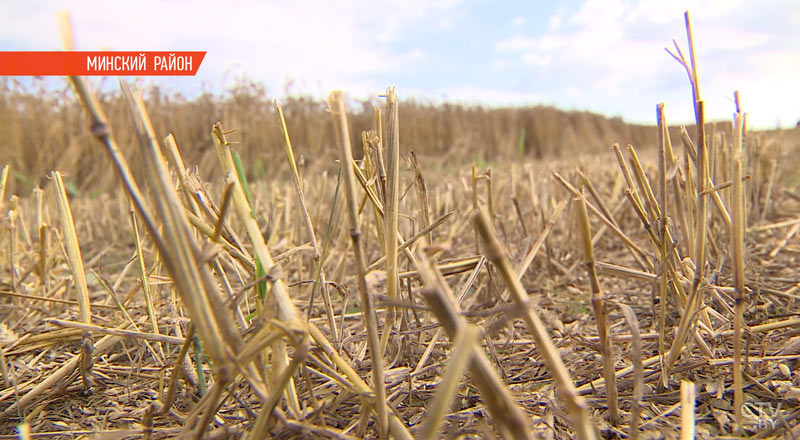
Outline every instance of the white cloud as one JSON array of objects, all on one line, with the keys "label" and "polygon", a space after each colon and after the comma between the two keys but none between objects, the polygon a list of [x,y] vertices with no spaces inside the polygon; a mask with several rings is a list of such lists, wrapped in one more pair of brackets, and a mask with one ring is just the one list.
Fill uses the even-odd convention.
[{"label": "white cloud", "polygon": [[582,98],[583,94],[579,88],[573,86],[569,86],[565,88],[564,93],[568,96],[572,97],[573,98]]},{"label": "white cloud", "polygon": [[553,57],[551,54],[542,55],[535,52],[529,52],[522,55],[522,61],[526,64],[541,67],[545,67],[551,64]]},{"label": "white cloud", "polygon": [[490,65],[491,70],[496,71],[502,70],[507,67],[508,63],[504,60],[500,59],[494,59]]},{"label": "white cloud", "polygon": [[536,38],[525,37],[520,34],[516,34],[508,38],[498,41],[495,45],[495,50],[499,52],[515,52],[530,49],[536,46],[537,42]]},{"label": "white cloud", "polygon": [[[554,82],[569,81],[569,95],[595,101],[582,104],[600,110],[629,114],[621,105],[632,100],[652,99],[652,106],[661,99],[682,98],[689,93],[688,80],[679,84],[687,93],[678,92],[675,79],[686,79],[682,68],[662,50],[675,38],[686,54],[687,48],[683,12],[687,6],[691,11],[702,95],[708,102],[709,116],[713,118],[730,117],[730,104],[725,98],[737,88],[759,95],[751,99],[753,121],[770,125],[776,108],[787,108],[800,97],[796,72],[800,71],[800,8],[790,2],[750,4],[742,1],[656,2],[641,0],[586,0],[570,14],[559,8],[550,18],[548,30],[540,34],[516,32],[496,43],[495,52],[504,60],[521,60],[539,75]],[[667,105],[673,112],[673,119],[687,120],[692,118],[691,103],[676,101]],[[756,13],[770,24],[752,23]],[[640,119],[651,120],[649,111]],[[763,112],[766,120],[756,115]],[[564,90],[552,86],[550,90]],[[553,100],[558,101],[554,91]]]},{"label": "white cloud", "polygon": [[436,27],[437,29],[442,30],[452,30],[454,26],[453,20],[452,17],[443,17],[437,22]]},{"label": "white cloud", "polygon": [[312,0],[291,2],[279,1],[264,2],[252,0],[224,6],[211,0],[195,1],[142,2],[134,7],[120,8],[117,3],[98,0],[79,2],[45,0],[25,3],[4,2],[0,6],[0,16],[7,18],[0,30],[0,41],[12,41],[18,47],[4,47],[3,50],[48,50],[61,49],[54,13],[61,9],[68,9],[72,17],[78,48],[85,50],[108,48],[115,50],[209,50],[198,74],[218,82],[226,70],[241,68],[254,78],[269,85],[283,84],[290,77],[302,83],[319,84],[323,89],[344,88],[359,93],[385,87],[370,78],[402,70],[425,57],[422,49],[392,50],[388,44],[402,39],[409,26],[428,23],[432,26],[448,27],[447,11],[456,7],[459,1],[431,2],[423,0],[395,0],[384,2],[361,0],[328,1]]},{"label": "white cloud", "polygon": [[[637,0],[585,0],[575,7],[551,6],[544,22],[517,12],[501,16],[509,25],[487,52],[476,40],[490,32],[462,25],[466,22],[475,23],[471,1],[451,0],[355,0],[245,1],[223,7],[212,0],[143,1],[121,12],[118,3],[96,0],[69,2],[62,0],[41,0],[26,2],[0,2],[0,16],[6,18],[0,32],[1,50],[54,50],[60,47],[54,12],[67,7],[72,13],[78,46],[86,51],[106,47],[117,50],[209,50],[198,75],[215,87],[222,87],[223,74],[230,71],[227,80],[242,72],[267,85],[271,93],[280,93],[286,81],[292,79],[297,90],[323,96],[332,88],[341,88],[358,97],[382,92],[387,81],[411,78],[400,90],[409,97],[416,86],[421,96],[442,95],[456,99],[491,103],[536,102],[536,98],[565,107],[579,107],[651,122],[656,102],[666,101],[670,121],[691,119],[688,82],[680,66],[662,50],[675,38],[686,50],[683,11],[691,7],[702,91],[710,117],[728,117],[732,108],[728,98],[736,88],[742,91],[743,103],[753,122],[771,126],[779,114],[787,125],[800,117],[800,87],[796,78],[800,66],[800,7],[795,0],[766,0],[756,4],[742,0],[711,0],[664,2]],[[430,40],[444,34],[460,46],[442,50],[442,43]],[[182,78],[164,80],[180,84],[191,84]]]}]

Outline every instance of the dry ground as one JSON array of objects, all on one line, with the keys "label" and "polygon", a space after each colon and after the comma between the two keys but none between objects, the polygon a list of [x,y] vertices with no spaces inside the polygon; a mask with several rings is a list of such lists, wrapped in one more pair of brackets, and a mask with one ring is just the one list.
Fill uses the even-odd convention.
[{"label": "dry ground", "polygon": [[[571,438],[575,433],[562,399],[555,393],[552,371],[546,366],[517,307],[511,307],[498,267],[485,259],[471,221],[474,187],[478,206],[491,211],[492,224],[515,268],[536,245],[541,245],[521,278],[531,309],[542,317],[560,356],[603,436],[628,436],[634,399],[634,376],[628,369],[637,354],[644,360],[639,431],[644,439],[679,436],[682,379],[695,383],[697,435],[709,439],[734,431],[732,319],[735,301],[730,234],[721,212],[709,201],[706,267],[702,272],[702,304],[691,323],[689,340],[665,378],[659,359],[659,251],[626,194],[628,186],[611,149],[566,160],[499,161],[477,170],[477,181],[469,168],[441,165],[448,160],[431,154],[419,158],[424,191],[404,150],[400,176],[399,233],[408,239],[425,225],[450,214],[429,233],[406,248],[410,255],[426,255],[440,267],[449,286],[459,299],[463,317],[480,328],[480,356],[486,357],[523,411],[529,431],[544,438]],[[78,290],[52,183],[38,195],[4,200],[0,242],[0,340],[4,364],[0,401],[0,433],[10,436],[23,421],[31,433],[56,437],[133,438],[149,431],[154,438],[173,437],[190,425],[221,373],[201,339],[185,345],[190,320],[182,294],[139,218],[138,226],[132,226],[130,202],[121,189],[69,200],[84,264],[93,328],[86,334],[72,322],[81,321]],[[757,436],[797,435],[800,384],[794,370],[800,367],[798,245],[797,145],[782,132],[747,137],[745,267],[747,291],[744,313],[744,433]],[[320,291],[309,308],[317,264],[293,186],[287,180],[251,183],[256,220],[278,266],[268,269],[267,286],[282,278],[304,322],[307,315],[329,338],[334,352],[369,384],[371,364],[353,260],[345,200],[333,161],[302,172],[306,200],[322,256],[336,329],[332,335]],[[452,358],[452,344],[425,300],[418,269],[402,251],[399,257],[400,296],[387,299],[381,239],[383,219],[359,185],[358,193],[365,263],[376,268],[366,274],[368,292],[376,302],[381,335],[385,332],[386,305],[396,305],[401,317],[392,332],[384,357],[387,404],[412,434],[418,435]],[[267,431],[277,438],[377,436],[369,400],[337,364],[333,354],[313,337],[301,358],[285,330],[289,357],[300,359],[292,377],[297,397],[282,396]],[[260,343],[255,335],[281,315],[261,311],[253,253],[241,218],[229,213],[221,237],[212,240],[202,230],[213,229],[223,199],[220,179],[204,184],[202,169],[176,188],[191,187],[207,196],[183,199],[186,211],[198,210],[191,237],[202,251],[224,310],[246,345]],[[603,375],[603,358],[581,239],[579,201],[551,172],[587,192],[595,255],[613,346],[620,416],[617,426],[610,424]],[[666,295],[664,346],[669,349],[687,307],[685,296],[692,288],[691,228],[685,229],[675,203],[684,194],[668,193],[671,232],[683,267],[673,268]],[[466,373],[452,397],[440,436],[487,438],[502,433],[475,383],[473,373]],[[249,382],[237,374],[218,395],[208,435],[237,437],[253,429],[265,403]],[[713,178],[720,183],[730,180],[725,161],[732,133],[720,130],[710,144]],[[258,352],[253,364],[269,388],[281,371],[273,344]],[[385,201],[375,162],[363,163],[367,187]],[[619,304],[632,307],[641,334],[638,352]],[[640,152],[652,186],[657,187],[657,149]],[[126,328],[133,332],[100,349],[105,329]],[[174,406],[160,415],[170,381],[178,374]],[[683,191],[686,185],[685,155],[671,176]],[[149,316],[139,264],[144,265],[154,315]],[[43,389],[34,388],[63,368],[63,377]],[[174,368],[183,343],[189,350],[185,362]],[[725,207],[731,207],[729,188],[719,190]],[[675,151],[683,155],[679,139],[672,139]],[[141,261],[134,244],[142,242]],[[287,166],[275,157],[274,168]]]}]

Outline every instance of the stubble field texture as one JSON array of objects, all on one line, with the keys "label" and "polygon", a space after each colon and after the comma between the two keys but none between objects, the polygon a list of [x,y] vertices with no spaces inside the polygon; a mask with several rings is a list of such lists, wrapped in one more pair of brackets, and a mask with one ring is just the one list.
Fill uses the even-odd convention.
[{"label": "stubble field texture", "polygon": [[675,44],[676,75],[688,76],[697,122],[690,126],[669,125],[669,109],[653,104],[653,126],[629,125],[618,119],[546,107],[495,109],[399,100],[393,87],[371,102],[353,102],[332,91],[326,103],[302,96],[274,102],[257,83],[245,83],[220,95],[205,94],[191,100],[154,87],[141,91],[120,80],[120,91],[95,95],[85,79],[73,77],[61,93],[4,79],[0,84],[0,379],[0,438],[581,438],[796,438],[800,433],[800,278],[798,271],[800,215],[800,130],[751,131],[737,96],[730,121],[706,122],[687,16],[688,49]]}]

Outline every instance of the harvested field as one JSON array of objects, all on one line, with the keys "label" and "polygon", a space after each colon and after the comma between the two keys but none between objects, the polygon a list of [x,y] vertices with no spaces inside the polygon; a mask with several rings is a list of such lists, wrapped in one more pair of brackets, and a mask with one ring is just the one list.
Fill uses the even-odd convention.
[{"label": "harvested field", "polygon": [[[205,136],[168,134],[171,125],[205,120],[186,105],[181,116],[174,107],[147,101],[123,82],[120,96],[97,100],[81,77],[70,80],[84,113],[72,97],[35,97],[3,89],[5,126],[13,126],[0,181],[0,438],[643,438],[795,437],[800,434],[800,303],[800,248],[799,131],[750,132],[738,103],[732,123],[706,123],[692,62],[684,62],[693,84],[697,124],[689,127],[668,127],[668,109],[659,108],[657,126],[610,129],[594,137],[574,124],[570,140],[558,138],[558,121],[537,129],[520,121],[526,112],[431,109],[419,105],[406,113],[390,87],[381,106],[360,112],[357,123],[349,120],[341,92],[332,92],[327,103],[298,102],[290,113],[256,93],[238,98],[261,110],[206,127]],[[22,141],[44,121],[59,121],[44,152]],[[11,108],[46,104],[52,98],[63,103],[37,120],[27,111],[14,121]],[[561,156],[525,147],[526,136],[555,151],[560,140],[569,146]],[[300,131],[308,161],[299,161],[292,142]],[[46,176],[38,167],[48,151],[56,171]],[[248,136],[251,129],[270,142],[264,152]],[[501,147],[496,155],[479,156],[483,142]],[[223,115],[236,111],[237,101],[207,104],[228,106]],[[53,159],[57,145],[70,145],[63,157]],[[578,153],[581,143],[603,147]],[[504,129],[494,119],[517,122]]]}]

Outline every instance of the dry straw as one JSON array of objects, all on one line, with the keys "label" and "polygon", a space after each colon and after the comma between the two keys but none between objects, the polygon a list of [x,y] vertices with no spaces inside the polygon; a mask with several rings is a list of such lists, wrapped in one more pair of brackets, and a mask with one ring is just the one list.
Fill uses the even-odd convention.
[{"label": "dry straw", "polygon": [[592,295],[591,301],[597,325],[602,359],[603,357],[603,377],[604,375],[609,418],[610,422],[615,426],[619,424],[618,405],[618,393],[615,375],[615,364],[604,301],[604,295],[599,282],[597,272],[589,220],[586,208],[586,201],[582,193],[579,202],[579,224],[583,239],[583,243],[586,260],[586,265],[591,285]]},{"label": "dry straw", "polygon": [[[383,237],[385,241],[384,247],[386,254],[385,270],[387,278],[386,285],[387,296],[391,299],[397,299],[399,288],[397,238],[398,234],[398,212],[400,185],[400,156],[399,121],[397,95],[395,89],[391,87],[386,91],[386,99],[388,118],[386,153],[386,195],[384,203],[384,229]],[[396,310],[391,306],[387,312],[381,343],[380,354],[384,353],[391,332],[395,324]]]},{"label": "dry straw", "polygon": [[[495,371],[485,354],[473,351],[469,368],[472,380],[480,392],[483,400],[496,422],[498,429],[504,438],[524,439],[533,437],[529,427],[529,421]],[[465,338],[470,336],[460,336],[466,329],[468,324],[459,313],[459,307],[454,301],[452,293],[440,274],[423,253],[418,258],[418,269],[427,289],[423,294],[426,300],[449,336],[453,340]],[[465,356],[465,352],[456,356]]]},{"label": "dry straw", "polygon": [[517,306],[523,309],[522,317],[535,340],[537,349],[544,360],[554,378],[561,397],[565,402],[570,412],[578,439],[593,439],[598,437],[595,427],[590,418],[586,402],[580,397],[569,374],[542,322],[537,313],[528,307],[528,298],[524,288],[511,267],[510,263],[491,227],[487,215],[482,211],[474,213],[473,220],[486,248],[487,257],[499,270]]},{"label": "dry straw", "polygon": [[[367,333],[367,338],[372,364],[372,376],[375,395],[375,406],[380,434],[383,439],[387,434],[387,421],[386,407],[381,403],[385,401],[385,390],[382,351],[380,347],[375,307],[372,297],[367,290],[365,275],[365,263],[363,254],[356,198],[355,176],[352,166],[353,159],[345,107],[341,92],[330,93],[328,100],[331,113],[336,131],[336,137],[339,150],[340,161],[343,165],[344,172],[345,192],[348,208],[347,212],[350,226],[350,235],[356,268],[356,275],[362,310],[362,314]],[[394,243],[394,234],[391,241]]]},{"label": "dry straw", "polygon": [[314,283],[312,287],[311,297],[311,301],[309,305],[309,315],[313,308],[313,302],[317,288],[322,294],[332,340],[338,340],[338,331],[335,324],[334,314],[328,287],[327,279],[322,266],[322,253],[318,244],[311,217],[307,205],[301,177],[296,163],[294,151],[292,146],[282,109],[275,100],[274,105],[278,119],[284,144],[284,149],[291,173],[292,182],[297,196],[307,233],[311,242],[314,251],[313,258],[316,265]]},{"label": "dry straw", "polygon": [[[800,290],[793,268],[799,228],[792,156],[779,146],[792,141],[749,131],[737,97],[734,123],[705,124],[690,23],[686,14],[688,55],[677,46],[670,52],[683,65],[692,86],[696,126],[669,128],[664,105],[657,105],[656,126],[647,129],[652,149],[630,130],[609,134],[587,114],[593,132],[540,110],[535,129],[516,111],[429,107],[397,99],[393,89],[387,90],[385,107],[347,114],[341,93],[332,93],[328,103],[333,125],[319,102],[290,97],[280,106],[248,88],[192,105],[150,89],[150,100],[121,82],[121,93],[96,97],[82,78],[69,79],[91,127],[79,136],[71,132],[79,107],[3,89],[0,116],[9,118],[7,144],[16,154],[0,172],[0,294],[5,320],[0,326],[0,432],[23,438],[42,436],[104,436],[116,438],[433,438],[453,436],[537,438],[653,437],[671,428],[683,438],[736,436],[773,437],[796,432],[791,366],[798,358],[796,306]],[[619,171],[592,155],[529,162],[540,145],[609,145],[613,138],[628,147],[613,146]],[[748,398],[772,407],[775,425],[764,428],[747,418]],[[508,155],[488,156],[474,145],[510,145],[516,162],[507,166]],[[53,101],[36,112],[52,126],[41,139],[30,108]],[[53,138],[71,145],[39,166]],[[354,159],[350,133],[359,133],[365,155]],[[46,181],[41,167],[57,168],[52,184],[23,193]],[[223,129],[208,118],[220,112],[237,131]],[[285,155],[285,162],[257,165],[270,154]],[[469,168],[467,161],[476,156],[493,165]],[[400,148],[415,147],[406,168]],[[92,135],[103,148],[82,149]],[[72,48],[70,29],[63,26],[66,48]],[[188,134],[200,122],[202,137]],[[38,145],[23,155],[18,145]],[[321,149],[336,142],[337,154]]]},{"label": "dry straw", "polygon": [[69,263],[78,292],[77,299],[79,306],[80,319],[83,323],[91,324],[91,315],[89,295],[83,261],[72,214],[61,174],[56,170],[52,176],[58,198],[58,203],[61,220],[62,230],[62,236],[64,241]]},{"label": "dry straw", "polygon": [[743,316],[746,303],[745,277],[744,272],[745,252],[744,248],[745,232],[747,228],[744,201],[743,178],[743,114],[740,112],[737,93],[736,109],[737,111],[734,117],[734,129],[732,158],[732,200],[733,216],[732,227],[730,232],[734,271],[735,302],[734,317],[734,355],[733,373],[734,395],[734,407],[737,429],[741,434],[744,423],[742,410],[744,402],[742,375],[742,344]]}]

